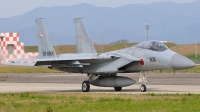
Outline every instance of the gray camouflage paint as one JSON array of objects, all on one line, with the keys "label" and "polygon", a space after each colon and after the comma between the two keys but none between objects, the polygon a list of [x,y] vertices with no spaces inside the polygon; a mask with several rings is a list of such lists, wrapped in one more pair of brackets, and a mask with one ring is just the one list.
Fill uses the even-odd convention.
[{"label": "gray camouflage paint", "polygon": [[[109,74],[123,72],[127,73],[143,71],[150,70],[178,70],[190,68],[194,67],[195,63],[189,59],[167,48],[163,47],[165,45],[156,41],[149,41],[143,42],[135,46],[123,49],[110,52],[103,53],[101,54],[97,54],[92,43],[80,18],[74,18],[75,24],[77,44],[77,54],[64,54],[56,55],[53,47],[49,38],[48,32],[47,32],[43,22],[41,18],[36,19],[37,30],[37,34],[39,42],[38,48],[39,54],[39,59],[32,59],[37,62],[33,66],[48,66],[55,69],[67,72],[83,73],[98,74]],[[162,46],[160,50],[159,49],[155,50],[154,46],[150,46],[150,42],[154,45],[159,44]],[[142,58],[144,62],[142,66],[140,62]],[[17,65],[13,60],[12,64]],[[149,47],[151,49],[146,49]]]}]

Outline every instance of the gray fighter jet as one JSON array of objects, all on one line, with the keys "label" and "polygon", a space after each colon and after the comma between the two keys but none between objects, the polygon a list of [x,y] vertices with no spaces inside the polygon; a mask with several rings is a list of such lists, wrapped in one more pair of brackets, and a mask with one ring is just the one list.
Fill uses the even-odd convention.
[{"label": "gray fighter jet", "polygon": [[154,40],[149,41],[145,41],[134,46],[127,48],[110,52],[102,53],[97,53],[90,39],[82,22],[81,18],[75,18],[74,21],[75,22],[76,38],[77,54],[62,54],[56,55],[55,51],[50,41],[48,34],[41,18],[36,19],[37,31],[37,35],[39,42],[38,48],[39,56],[37,59],[29,59],[28,61],[34,62],[31,64],[23,63],[24,60],[16,60],[10,61],[9,65],[18,65],[41,66],[46,66],[51,69],[59,70],[71,73],[85,73],[88,75],[88,79],[82,83],[82,91],[87,93],[90,89],[90,84],[97,86],[104,87],[114,87],[115,91],[121,91],[123,87],[131,85],[137,82],[136,81],[127,77],[117,76],[117,73],[133,73],[137,72],[140,73],[139,80],[142,84],[140,88],[141,92],[146,92],[146,88],[145,84],[147,80],[146,76],[149,70],[179,70],[191,68],[195,66],[195,63],[189,59],[175,52],[170,50],[164,43]]}]

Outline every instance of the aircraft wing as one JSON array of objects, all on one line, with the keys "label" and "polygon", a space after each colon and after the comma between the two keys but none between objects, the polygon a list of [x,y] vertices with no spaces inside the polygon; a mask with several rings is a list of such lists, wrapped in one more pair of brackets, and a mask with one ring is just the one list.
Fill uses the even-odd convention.
[{"label": "aircraft wing", "polygon": [[54,58],[38,59],[25,59],[11,60],[8,62],[3,64],[8,65],[12,65],[27,66],[40,66],[49,65],[64,64],[69,64],[73,62],[73,61],[80,60],[93,60],[90,58],[84,57],[80,59],[81,58],[77,58],[74,57],[70,58],[66,58],[68,59],[62,58]]},{"label": "aircraft wing", "polygon": [[38,59],[35,64],[34,66],[49,65],[57,65],[61,64],[72,65],[81,65],[80,62],[80,61],[93,62],[91,61],[96,62],[94,61],[99,60],[92,57],[72,57],[70,58],[58,58],[54,59],[56,58],[42,59]]},{"label": "aircraft wing", "polygon": [[82,67],[81,61],[82,62],[87,63],[92,64],[90,63],[95,63],[95,64],[107,62],[115,60],[119,60],[119,58],[122,62],[121,61],[119,65],[121,65],[120,67],[130,63],[134,61],[140,61],[139,59],[135,57],[128,54],[124,54],[120,53],[121,54],[103,54],[97,55],[99,54],[93,55],[86,55],[78,54],[70,55],[66,55],[55,58],[46,58],[28,59],[21,59],[8,61],[10,62],[5,64],[8,65],[12,65],[29,66],[39,66],[52,65],[57,66],[65,64],[66,65],[76,65],[80,67]]},{"label": "aircraft wing", "polygon": [[95,54],[90,55],[78,54],[65,54],[67,55],[62,55],[55,58],[43,58],[27,59],[23,59],[11,60],[7,63],[4,64],[7,65],[14,65],[35,66],[53,65],[65,64],[68,65],[81,65],[80,62],[89,63],[101,63],[114,60],[120,58],[120,57],[113,55],[99,55],[97,54],[93,55]]},{"label": "aircraft wing", "polygon": [[117,53],[119,54],[115,54],[121,57],[121,58],[115,61],[119,61],[116,63],[118,63],[117,66],[118,69],[122,67],[124,67],[129,64],[133,62],[140,62],[140,59],[129,54],[125,53]]},{"label": "aircraft wing", "polygon": [[125,53],[117,53],[117,55],[121,56],[119,57],[124,57],[130,60],[131,62],[131,60],[134,61],[139,61],[141,60],[129,54]]}]

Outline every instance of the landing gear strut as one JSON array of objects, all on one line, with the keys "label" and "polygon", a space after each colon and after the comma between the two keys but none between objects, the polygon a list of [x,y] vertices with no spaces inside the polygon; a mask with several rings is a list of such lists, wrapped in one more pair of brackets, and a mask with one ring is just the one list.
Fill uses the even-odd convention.
[{"label": "landing gear strut", "polygon": [[147,79],[146,75],[149,73],[146,71],[141,71],[140,73],[139,82],[142,82],[142,84],[140,88],[141,92],[146,92],[147,89],[145,83],[146,85]]},{"label": "landing gear strut", "polygon": [[94,74],[89,74],[88,72],[87,77],[88,75],[88,80],[84,81],[82,84],[82,91],[85,92],[89,92],[90,90],[90,85],[89,80],[96,80],[98,77],[98,75]]}]

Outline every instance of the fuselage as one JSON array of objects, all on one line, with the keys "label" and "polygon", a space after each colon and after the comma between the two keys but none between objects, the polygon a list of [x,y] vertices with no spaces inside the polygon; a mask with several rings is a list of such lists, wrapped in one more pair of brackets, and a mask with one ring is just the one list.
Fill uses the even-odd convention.
[{"label": "fuselage", "polygon": [[128,71],[130,72],[146,70],[171,70],[173,69],[171,65],[171,60],[172,56],[176,54],[176,53],[168,49],[168,50],[163,51],[159,52],[146,49],[143,49],[132,46],[132,47],[124,49],[118,51],[116,52],[127,53],[141,60],[140,62],[135,62],[128,66],[129,67],[125,70],[128,72]]},{"label": "fuselage", "polygon": [[[146,43],[144,42],[134,46],[110,52],[103,53],[101,54],[105,59],[107,55],[108,56],[112,55],[117,56],[121,54],[127,54],[132,56],[140,60],[141,61],[134,61],[125,65],[126,66],[121,67],[120,64],[124,64],[122,63],[127,59],[123,59],[123,56],[119,59],[113,59],[101,61],[94,63],[91,60],[91,63],[86,63],[83,61],[78,61],[84,66],[82,67],[53,67],[53,68],[64,71],[69,72],[87,73],[100,74],[106,74],[124,72],[128,73],[135,72],[153,70],[178,70],[191,68],[195,66],[195,63],[189,59],[173,51],[166,47],[163,43],[159,43],[158,41],[147,41]],[[85,53],[87,54],[82,54],[79,56],[87,56],[94,57],[100,54],[89,53]],[[161,45],[157,45],[157,48],[152,48],[152,45],[147,45],[152,43],[153,42],[158,42],[156,43]],[[66,55],[59,55],[65,57],[69,54],[64,54]],[[71,56],[76,55],[78,54],[71,54]]]}]

